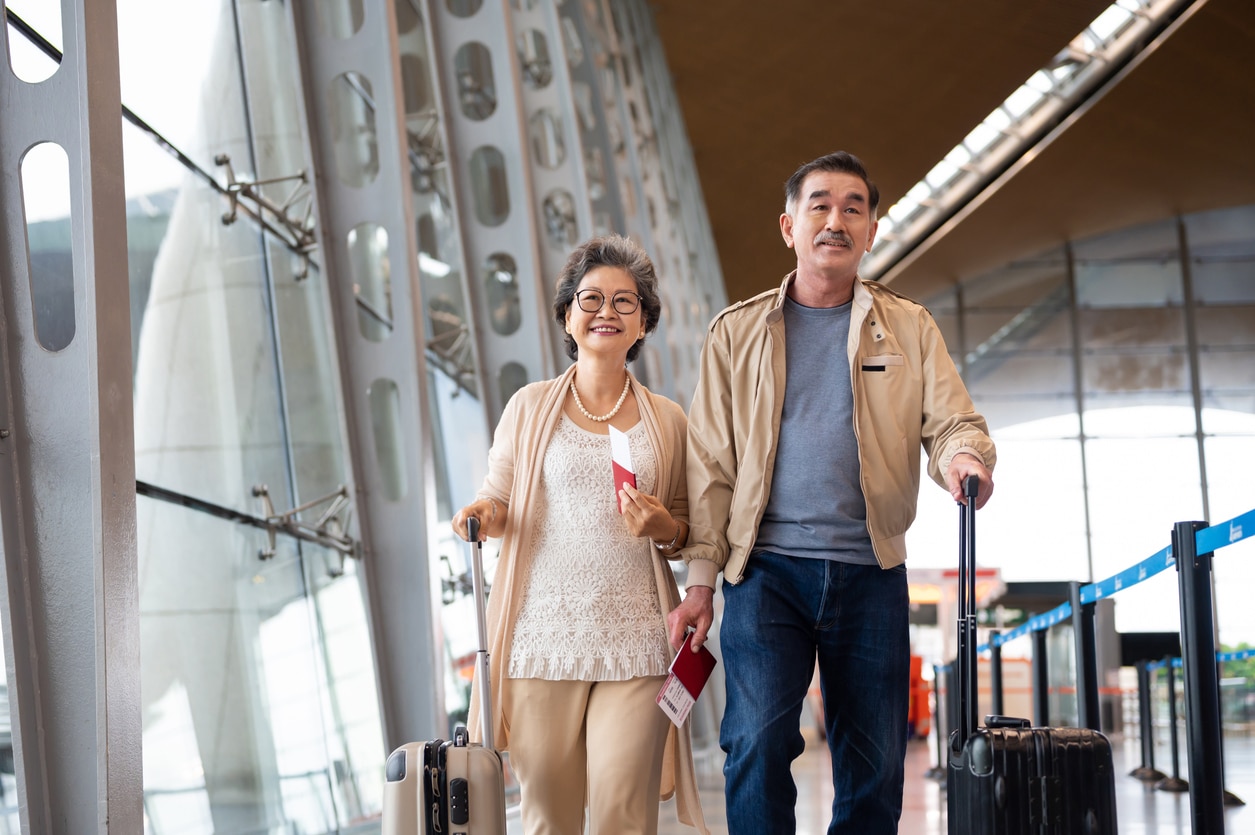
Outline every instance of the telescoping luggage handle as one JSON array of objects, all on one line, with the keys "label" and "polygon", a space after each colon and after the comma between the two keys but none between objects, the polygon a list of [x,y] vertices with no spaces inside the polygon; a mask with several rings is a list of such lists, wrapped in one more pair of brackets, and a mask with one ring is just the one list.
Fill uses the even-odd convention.
[{"label": "telescoping luggage handle", "polygon": [[959,750],[978,726],[976,632],[975,556],[975,501],[979,487],[979,478],[973,475],[963,478],[962,488],[966,503],[960,503],[960,549],[958,603],[957,687],[959,704],[956,742]]},{"label": "telescoping luggage handle", "polygon": [[471,515],[467,520],[468,530],[468,540],[471,550],[472,585],[476,611],[478,636],[477,663],[477,675],[480,710],[482,743],[485,748],[494,748],[491,695],[486,616],[486,600],[482,559],[482,544],[479,540],[479,520]]}]

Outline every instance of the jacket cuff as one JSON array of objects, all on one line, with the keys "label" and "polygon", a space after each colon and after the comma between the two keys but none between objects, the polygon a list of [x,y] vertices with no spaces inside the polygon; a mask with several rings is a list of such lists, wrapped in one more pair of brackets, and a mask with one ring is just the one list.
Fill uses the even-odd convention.
[{"label": "jacket cuff", "polygon": [[705,586],[716,589],[717,576],[720,570],[718,565],[710,560],[700,559],[695,559],[688,562],[687,567],[686,589],[695,586]]}]

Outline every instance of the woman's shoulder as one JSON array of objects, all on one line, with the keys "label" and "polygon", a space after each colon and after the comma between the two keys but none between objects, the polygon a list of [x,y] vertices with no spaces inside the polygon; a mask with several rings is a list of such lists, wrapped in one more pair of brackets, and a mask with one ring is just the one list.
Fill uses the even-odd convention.
[{"label": "woman's shoulder", "polygon": [[687,417],[683,408],[675,401],[664,395],[652,391],[643,385],[640,386],[660,420],[679,424],[681,428],[685,428],[687,424]]}]

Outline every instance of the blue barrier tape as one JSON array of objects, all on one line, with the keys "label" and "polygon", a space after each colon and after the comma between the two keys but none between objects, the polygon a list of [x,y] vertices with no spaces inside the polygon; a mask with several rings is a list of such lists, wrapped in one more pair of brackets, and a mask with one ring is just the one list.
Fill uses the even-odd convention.
[{"label": "blue barrier tape", "polygon": [[1081,602],[1085,604],[1092,603],[1143,581],[1175,565],[1172,549],[1170,545],[1150,557],[1100,582],[1083,586],[1080,591]]},{"label": "blue barrier tape", "polygon": [[1247,649],[1247,650],[1224,652],[1217,653],[1217,661],[1221,662],[1243,660],[1255,657],[1255,649]]},{"label": "blue barrier tape", "polygon": [[1196,533],[1196,548],[1198,554],[1206,554],[1255,535],[1255,509],[1230,520],[1201,530]]},{"label": "blue barrier tape", "polygon": [[[1083,586],[1079,591],[1081,604],[1089,604],[1141,582],[1176,565],[1170,545],[1150,557],[1102,581]],[[1230,520],[1198,531],[1196,535],[1196,549],[1198,554],[1206,554],[1255,535],[1255,508]],[[1032,632],[1046,629],[1072,616],[1071,602],[1066,602],[1048,612],[1036,616],[1012,630],[997,636],[987,643],[978,645],[977,654],[984,653]],[[1235,660],[1255,656],[1255,650],[1250,650],[1251,654],[1226,658],[1217,655],[1217,661]],[[1157,662],[1149,667],[1156,670],[1163,662]],[[1180,667],[1180,658],[1174,660],[1174,667]]]},{"label": "blue barrier tape", "polygon": [[1030,632],[1044,630],[1070,617],[1072,613],[1071,602],[1065,602],[1054,609],[1034,617],[1009,632],[997,636],[993,643],[978,646],[978,652],[985,651],[992,646],[1001,646]]},{"label": "blue barrier tape", "polygon": [[[1152,662],[1147,663],[1147,669],[1153,671],[1164,667],[1167,663],[1163,660]],[[1177,670],[1182,667],[1182,660],[1179,656],[1174,658],[1170,659],[1172,667]]]}]

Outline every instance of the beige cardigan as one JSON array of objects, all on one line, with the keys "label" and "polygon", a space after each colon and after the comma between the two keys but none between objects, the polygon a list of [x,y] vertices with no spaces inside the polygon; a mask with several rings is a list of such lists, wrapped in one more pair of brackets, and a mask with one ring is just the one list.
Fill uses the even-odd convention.
[{"label": "beige cardigan", "polygon": [[[542,475],[542,460],[563,411],[565,396],[575,372],[574,365],[556,379],[529,384],[512,395],[495,430],[487,474],[479,496],[493,498],[507,508],[506,526],[488,605],[490,676],[494,714],[494,741],[499,750],[508,750],[511,700],[510,680],[506,676],[514,626],[523,601],[527,562],[532,556],[519,544],[531,541],[536,492]],[[632,385],[646,433],[657,460],[656,496],[677,519],[688,519],[686,460],[687,418],[678,403],[654,394],[632,377]],[[678,819],[707,834],[699,799],[688,727],[670,728],[664,754],[661,800],[676,795]],[[654,573],[664,614],[681,603],[671,565],[655,549]],[[479,737],[479,700],[473,697],[468,722],[472,737]],[[610,467],[607,461],[607,489],[611,489]],[[478,682],[471,692],[479,693]]]}]

